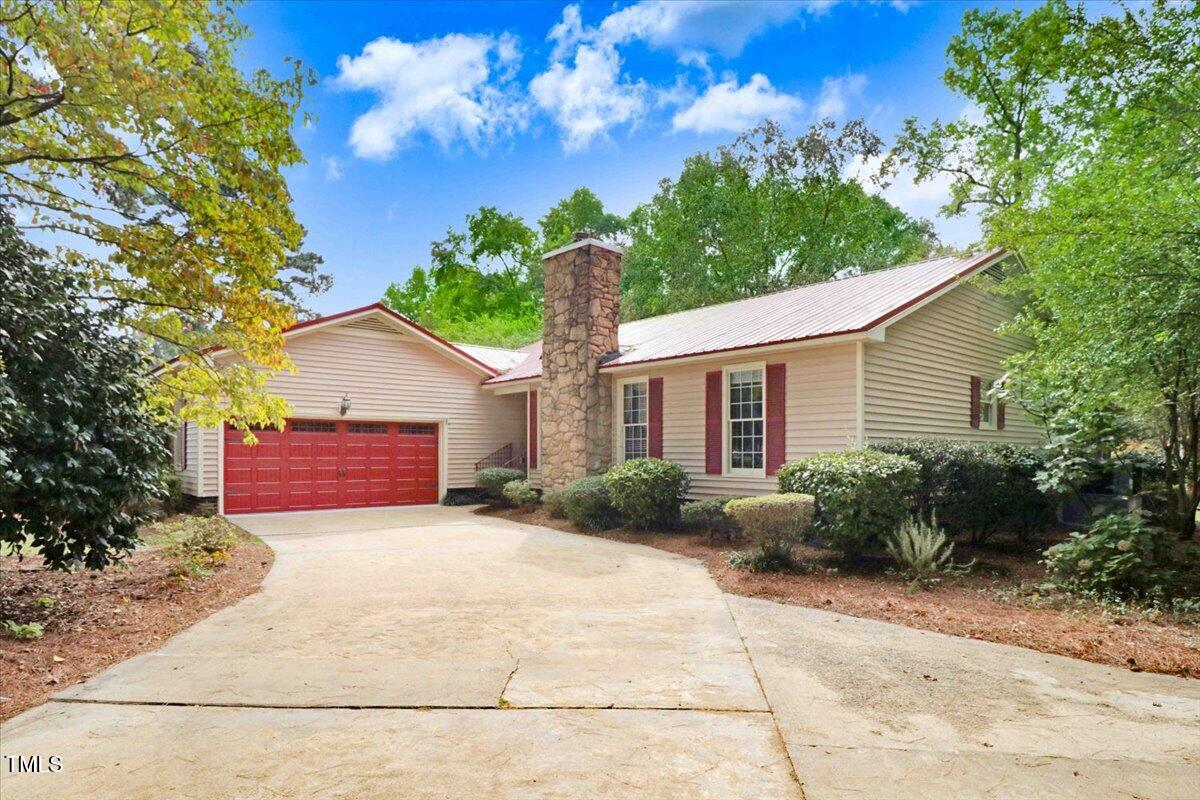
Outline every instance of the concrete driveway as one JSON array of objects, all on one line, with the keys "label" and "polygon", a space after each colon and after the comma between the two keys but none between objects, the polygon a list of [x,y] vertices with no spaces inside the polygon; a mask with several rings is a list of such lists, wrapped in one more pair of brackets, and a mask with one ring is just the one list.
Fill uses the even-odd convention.
[{"label": "concrete driveway", "polygon": [[278,554],[261,592],[191,628],[152,653],[129,660],[7,723],[0,732],[3,755],[60,755],[62,771],[21,775],[0,762],[5,798],[327,798],[662,797],[762,798],[1107,797],[1193,798],[1200,783],[1200,695],[1195,682],[1132,673],[816,611],[722,595],[698,563],[652,549],[475,516],[459,508],[247,516],[236,521],[264,538]]}]

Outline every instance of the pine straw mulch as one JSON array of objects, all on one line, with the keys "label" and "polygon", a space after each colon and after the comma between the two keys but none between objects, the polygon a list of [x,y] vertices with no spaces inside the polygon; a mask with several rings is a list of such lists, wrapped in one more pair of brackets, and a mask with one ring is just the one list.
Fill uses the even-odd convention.
[{"label": "pine straw mulch", "polygon": [[159,646],[176,633],[255,592],[273,562],[273,552],[258,539],[240,533],[240,543],[231,551],[229,559],[206,576],[182,578],[172,575],[173,561],[155,547],[139,548],[120,565],[101,572],[86,570],[68,573],[44,570],[38,556],[0,558],[0,620],[41,623],[45,632],[41,639],[18,641],[7,637],[0,640],[0,720],[7,719],[26,709],[44,702],[51,694],[85,680],[113,664]]},{"label": "pine straw mulch", "polygon": [[[707,534],[639,532],[615,529],[591,535],[650,546],[703,561],[720,587],[726,592],[890,622],[941,633],[1018,646],[1133,670],[1200,678],[1200,616],[1181,617],[1132,609],[1117,609],[1059,593],[1045,584],[1040,558],[1050,539],[1021,548],[1010,542],[976,547],[956,543],[954,558],[959,563],[977,559],[969,575],[948,577],[931,589],[914,588],[890,570],[891,561],[884,557],[859,559],[849,562],[819,548],[797,547],[797,554],[808,570],[797,573],[755,573],[729,565],[730,553],[747,545],[713,540]],[[551,518],[544,510],[485,509],[476,512],[580,534],[569,521]]]}]

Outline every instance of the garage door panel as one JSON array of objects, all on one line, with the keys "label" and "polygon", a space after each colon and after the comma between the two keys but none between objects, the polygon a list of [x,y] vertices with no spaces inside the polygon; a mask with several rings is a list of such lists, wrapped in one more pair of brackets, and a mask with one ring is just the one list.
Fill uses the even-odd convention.
[{"label": "garage door panel", "polygon": [[289,420],[285,430],[255,431],[259,445],[244,445],[241,432],[225,429],[225,508],[227,513],[316,509],[431,503],[438,501],[438,441],[436,425],[425,423],[398,423]]}]

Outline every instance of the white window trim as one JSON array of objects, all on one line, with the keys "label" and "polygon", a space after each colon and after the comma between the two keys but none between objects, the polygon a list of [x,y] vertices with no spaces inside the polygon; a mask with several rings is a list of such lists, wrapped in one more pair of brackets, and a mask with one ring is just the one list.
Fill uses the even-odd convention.
[{"label": "white window trim", "polygon": [[624,392],[624,386],[632,384],[644,384],[646,391],[647,413],[647,457],[649,453],[649,375],[641,375],[622,379],[615,382],[614,414],[617,423],[615,427],[615,444],[614,451],[617,455],[616,463],[626,462],[625,453]]},{"label": "white window trim", "polygon": [[[722,476],[766,478],[766,412],[767,382],[766,361],[757,361],[723,366],[722,383]],[[751,468],[734,468],[730,467],[731,457],[731,421],[729,412],[730,404],[730,382],[729,373],[737,371],[741,371],[754,369],[761,370],[763,384],[763,432],[764,438],[763,467],[755,469]]]},{"label": "white window trim", "polygon": [[[979,413],[979,430],[994,431],[998,430],[998,398],[993,395],[989,396],[995,383],[995,379],[988,379],[981,377],[980,382]],[[990,408],[990,419],[984,420],[984,407]]]}]

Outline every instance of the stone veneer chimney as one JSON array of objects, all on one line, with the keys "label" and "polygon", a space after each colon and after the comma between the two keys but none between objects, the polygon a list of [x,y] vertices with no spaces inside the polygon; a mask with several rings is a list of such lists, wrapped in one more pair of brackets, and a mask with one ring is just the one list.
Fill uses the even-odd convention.
[{"label": "stone veneer chimney", "polygon": [[611,385],[598,369],[602,358],[618,349],[619,296],[622,249],[595,239],[589,232],[575,233],[575,242],[544,255],[545,293],[541,388],[538,394],[541,442],[540,467],[545,490],[556,491],[575,479],[604,472],[612,464]]}]

